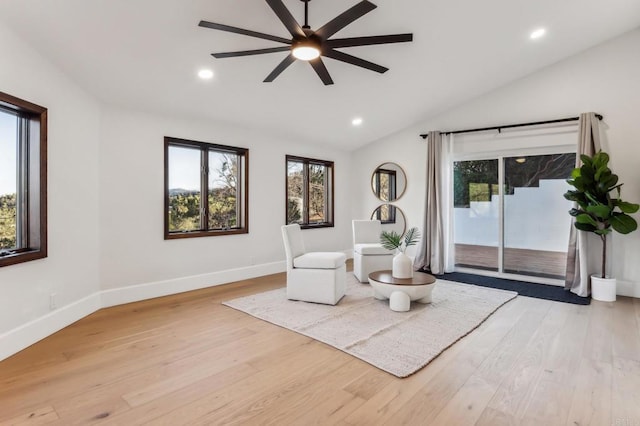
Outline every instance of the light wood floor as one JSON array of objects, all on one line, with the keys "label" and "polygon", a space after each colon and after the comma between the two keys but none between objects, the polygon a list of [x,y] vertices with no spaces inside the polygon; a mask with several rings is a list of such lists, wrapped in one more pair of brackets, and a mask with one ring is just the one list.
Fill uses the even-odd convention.
[{"label": "light wood floor", "polygon": [[101,310],[0,363],[0,424],[43,424],[186,425],[214,424],[469,425],[640,425],[640,300],[623,298],[614,303],[593,302],[591,306],[580,306],[520,297],[508,303],[475,330],[418,373],[406,379],[398,379],[359,360],[316,341],[221,305],[219,302],[285,285],[283,273],[208,289]]}]

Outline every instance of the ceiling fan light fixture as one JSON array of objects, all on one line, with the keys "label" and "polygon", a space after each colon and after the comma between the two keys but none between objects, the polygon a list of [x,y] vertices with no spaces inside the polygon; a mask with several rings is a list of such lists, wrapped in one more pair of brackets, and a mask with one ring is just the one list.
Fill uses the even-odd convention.
[{"label": "ceiling fan light fixture", "polygon": [[318,58],[320,55],[320,50],[318,46],[314,43],[308,40],[307,40],[296,43],[293,48],[292,51],[293,56],[297,59],[305,61],[309,61]]}]

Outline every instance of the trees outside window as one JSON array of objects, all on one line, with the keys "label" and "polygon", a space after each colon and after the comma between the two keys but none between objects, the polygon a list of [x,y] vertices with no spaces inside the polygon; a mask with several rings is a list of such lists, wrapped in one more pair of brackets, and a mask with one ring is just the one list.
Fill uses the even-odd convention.
[{"label": "trees outside window", "polygon": [[46,213],[47,187],[46,182],[47,170],[47,109],[4,93],[0,92],[0,267],[47,257],[47,228]]},{"label": "trees outside window", "polygon": [[299,223],[302,228],[333,227],[333,170],[334,166],[333,162],[286,155],[286,162],[287,181],[286,188],[286,224]]},{"label": "trees outside window", "polygon": [[165,142],[165,239],[248,233],[248,149],[166,137]]}]

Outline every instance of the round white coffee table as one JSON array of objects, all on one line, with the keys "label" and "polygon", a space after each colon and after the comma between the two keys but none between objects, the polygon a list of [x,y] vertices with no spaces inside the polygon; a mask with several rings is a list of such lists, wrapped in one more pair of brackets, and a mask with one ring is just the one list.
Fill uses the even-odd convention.
[{"label": "round white coffee table", "polygon": [[372,272],[369,275],[369,282],[374,290],[374,298],[381,300],[389,299],[389,306],[391,310],[399,312],[405,312],[409,310],[411,301],[416,301],[420,303],[432,303],[431,294],[437,280],[431,275],[420,272],[414,272],[413,278],[407,279],[394,278],[390,270]]}]

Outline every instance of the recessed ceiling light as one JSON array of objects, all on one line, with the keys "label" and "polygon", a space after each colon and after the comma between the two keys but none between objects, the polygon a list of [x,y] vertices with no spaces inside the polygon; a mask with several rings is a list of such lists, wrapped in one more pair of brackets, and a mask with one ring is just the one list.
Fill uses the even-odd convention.
[{"label": "recessed ceiling light", "polygon": [[198,72],[198,76],[202,79],[207,80],[212,78],[214,74],[212,73],[214,72],[208,69],[203,69]]},{"label": "recessed ceiling light", "polygon": [[538,39],[545,35],[546,31],[546,29],[544,28],[539,28],[535,30],[530,34],[530,39],[534,40],[537,39]]},{"label": "recessed ceiling light", "polygon": [[357,126],[361,125],[363,123],[363,119],[361,117],[357,117],[352,120],[352,125]]}]

